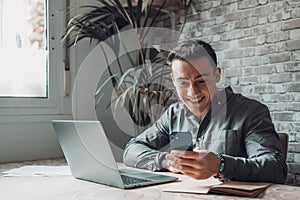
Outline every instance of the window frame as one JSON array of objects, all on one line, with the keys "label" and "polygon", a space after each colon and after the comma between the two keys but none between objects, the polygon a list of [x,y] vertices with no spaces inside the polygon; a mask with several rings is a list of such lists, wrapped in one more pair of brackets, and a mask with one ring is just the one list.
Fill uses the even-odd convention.
[{"label": "window frame", "polygon": [[[0,116],[28,115],[32,115],[61,114],[65,113],[63,106],[66,100],[64,85],[69,80],[65,80],[65,74],[64,61],[66,60],[65,55],[65,51],[66,47],[62,44],[61,39],[64,29],[66,21],[66,8],[66,1],[56,0],[45,0],[46,18],[49,20],[46,20],[46,33],[48,52],[47,51],[48,59],[48,65],[47,69],[48,73],[48,83],[47,87],[48,93],[47,97],[1,97],[0,100]],[[0,1],[1,6],[1,0]],[[1,21],[1,15],[0,18]]]},{"label": "window frame", "polygon": [[[1,14],[0,15],[0,46],[3,40],[2,39],[2,34],[1,34],[3,27],[2,29],[3,24],[3,20],[2,22],[3,18]],[[0,0],[0,13],[3,13],[2,9],[3,11],[3,2],[4,1]]]}]

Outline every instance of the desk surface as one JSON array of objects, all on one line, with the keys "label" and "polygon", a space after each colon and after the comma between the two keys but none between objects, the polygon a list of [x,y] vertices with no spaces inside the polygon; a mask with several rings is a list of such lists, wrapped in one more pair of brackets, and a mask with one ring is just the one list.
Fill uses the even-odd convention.
[{"label": "desk surface", "polygon": [[[140,188],[136,189],[124,190],[103,185],[80,180],[76,179],[71,176],[49,177],[35,177],[31,176],[23,177],[3,177],[1,173],[0,178],[0,189],[1,199],[16,200],[14,199],[31,200],[79,200],[108,199],[119,200],[152,199],[150,200],[175,199],[177,200],[186,199],[190,200],[195,199],[199,200],[214,199],[214,200],[221,199],[230,200],[251,199],[253,200],[253,198],[244,198],[232,196],[228,196],[208,194],[209,195],[192,194],[174,193],[162,192],[162,188],[167,186],[169,184],[164,184]],[[275,200],[284,199],[293,200],[300,199],[300,187],[274,184],[267,189],[264,195],[260,198],[254,198],[256,199],[264,199]],[[0,172],[27,165],[66,165],[65,159],[54,159],[52,160],[46,160],[26,162],[2,164],[0,166]]]}]

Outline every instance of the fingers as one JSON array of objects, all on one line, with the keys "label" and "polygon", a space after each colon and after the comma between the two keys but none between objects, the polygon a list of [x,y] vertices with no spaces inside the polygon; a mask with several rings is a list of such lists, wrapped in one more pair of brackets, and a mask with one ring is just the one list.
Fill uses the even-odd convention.
[{"label": "fingers", "polygon": [[185,151],[173,150],[169,153],[173,156],[174,156],[187,159],[196,159],[205,157],[209,152],[209,151],[201,149],[197,149],[197,151]]},{"label": "fingers", "polygon": [[193,167],[179,164],[175,162],[171,161],[169,162],[170,168],[175,169],[174,171],[181,172],[183,174],[191,177],[198,180],[205,179],[209,178],[211,176],[209,172],[205,169],[204,168],[200,169],[196,169]]},{"label": "fingers", "polygon": [[180,166],[184,166],[191,167],[198,170],[202,169],[202,161],[197,160],[193,159],[190,159],[182,158],[170,155],[168,155],[167,154],[166,159],[170,161],[169,162],[168,164],[171,165],[176,168],[181,170],[180,167]]},{"label": "fingers", "polygon": [[170,153],[172,156],[179,157],[187,159],[195,159],[193,158],[197,157],[195,153],[194,155],[195,152],[190,151],[186,151],[172,150]]},{"label": "fingers", "polygon": [[170,172],[175,173],[180,173],[180,171],[170,166],[169,165],[168,169]]},{"label": "fingers", "polygon": [[178,163],[171,162],[170,166],[171,166],[175,168],[179,171],[184,174],[189,173],[194,173],[195,169],[189,166],[182,165],[176,164]]},{"label": "fingers", "polygon": [[217,156],[213,153],[207,150],[201,149],[196,149],[196,151],[182,151],[174,150],[169,154],[166,157],[169,166],[177,170],[186,175],[198,180],[202,179],[206,179],[214,175],[218,170],[219,164],[219,160]]}]

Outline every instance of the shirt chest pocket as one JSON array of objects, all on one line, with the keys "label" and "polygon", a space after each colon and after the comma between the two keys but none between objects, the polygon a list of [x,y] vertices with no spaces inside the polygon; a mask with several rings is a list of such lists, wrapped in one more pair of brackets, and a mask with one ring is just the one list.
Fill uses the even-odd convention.
[{"label": "shirt chest pocket", "polygon": [[240,131],[238,130],[223,130],[222,134],[224,134],[223,136],[225,140],[224,146],[225,154],[233,156],[243,156],[244,154],[244,143],[242,139],[242,135]]},{"label": "shirt chest pocket", "polygon": [[215,138],[217,139],[209,138],[211,139],[204,139],[203,144],[199,146],[201,146],[214,152],[233,156],[243,156],[245,155],[244,146],[242,139],[242,135],[240,131],[236,130],[221,130],[223,131],[219,131],[219,136]]}]

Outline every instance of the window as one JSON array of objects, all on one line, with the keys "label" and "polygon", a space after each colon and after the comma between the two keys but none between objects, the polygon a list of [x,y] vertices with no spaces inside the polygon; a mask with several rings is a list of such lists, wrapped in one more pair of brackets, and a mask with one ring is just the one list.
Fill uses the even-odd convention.
[{"label": "window", "polygon": [[0,61],[0,97],[42,97],[46,98],[48,96],[47,91],[48,84],[47,75],[47,70],[48,66],[46,57],[48,48],[47,46],[45,34],[45,0],[1,0],[1,14],[0,49],[0,54],[2,58]]},{"label": "window", "polygon": [[61,113],[61,107],[64,93],[63,89],[64,81],[64,66],[63,62],[65,53],[63,45],[60,40],[64,29],[65,23],[66,5],[66,1],[56,0],[0,0],[0,96],[0,115],[55,114]]}]

